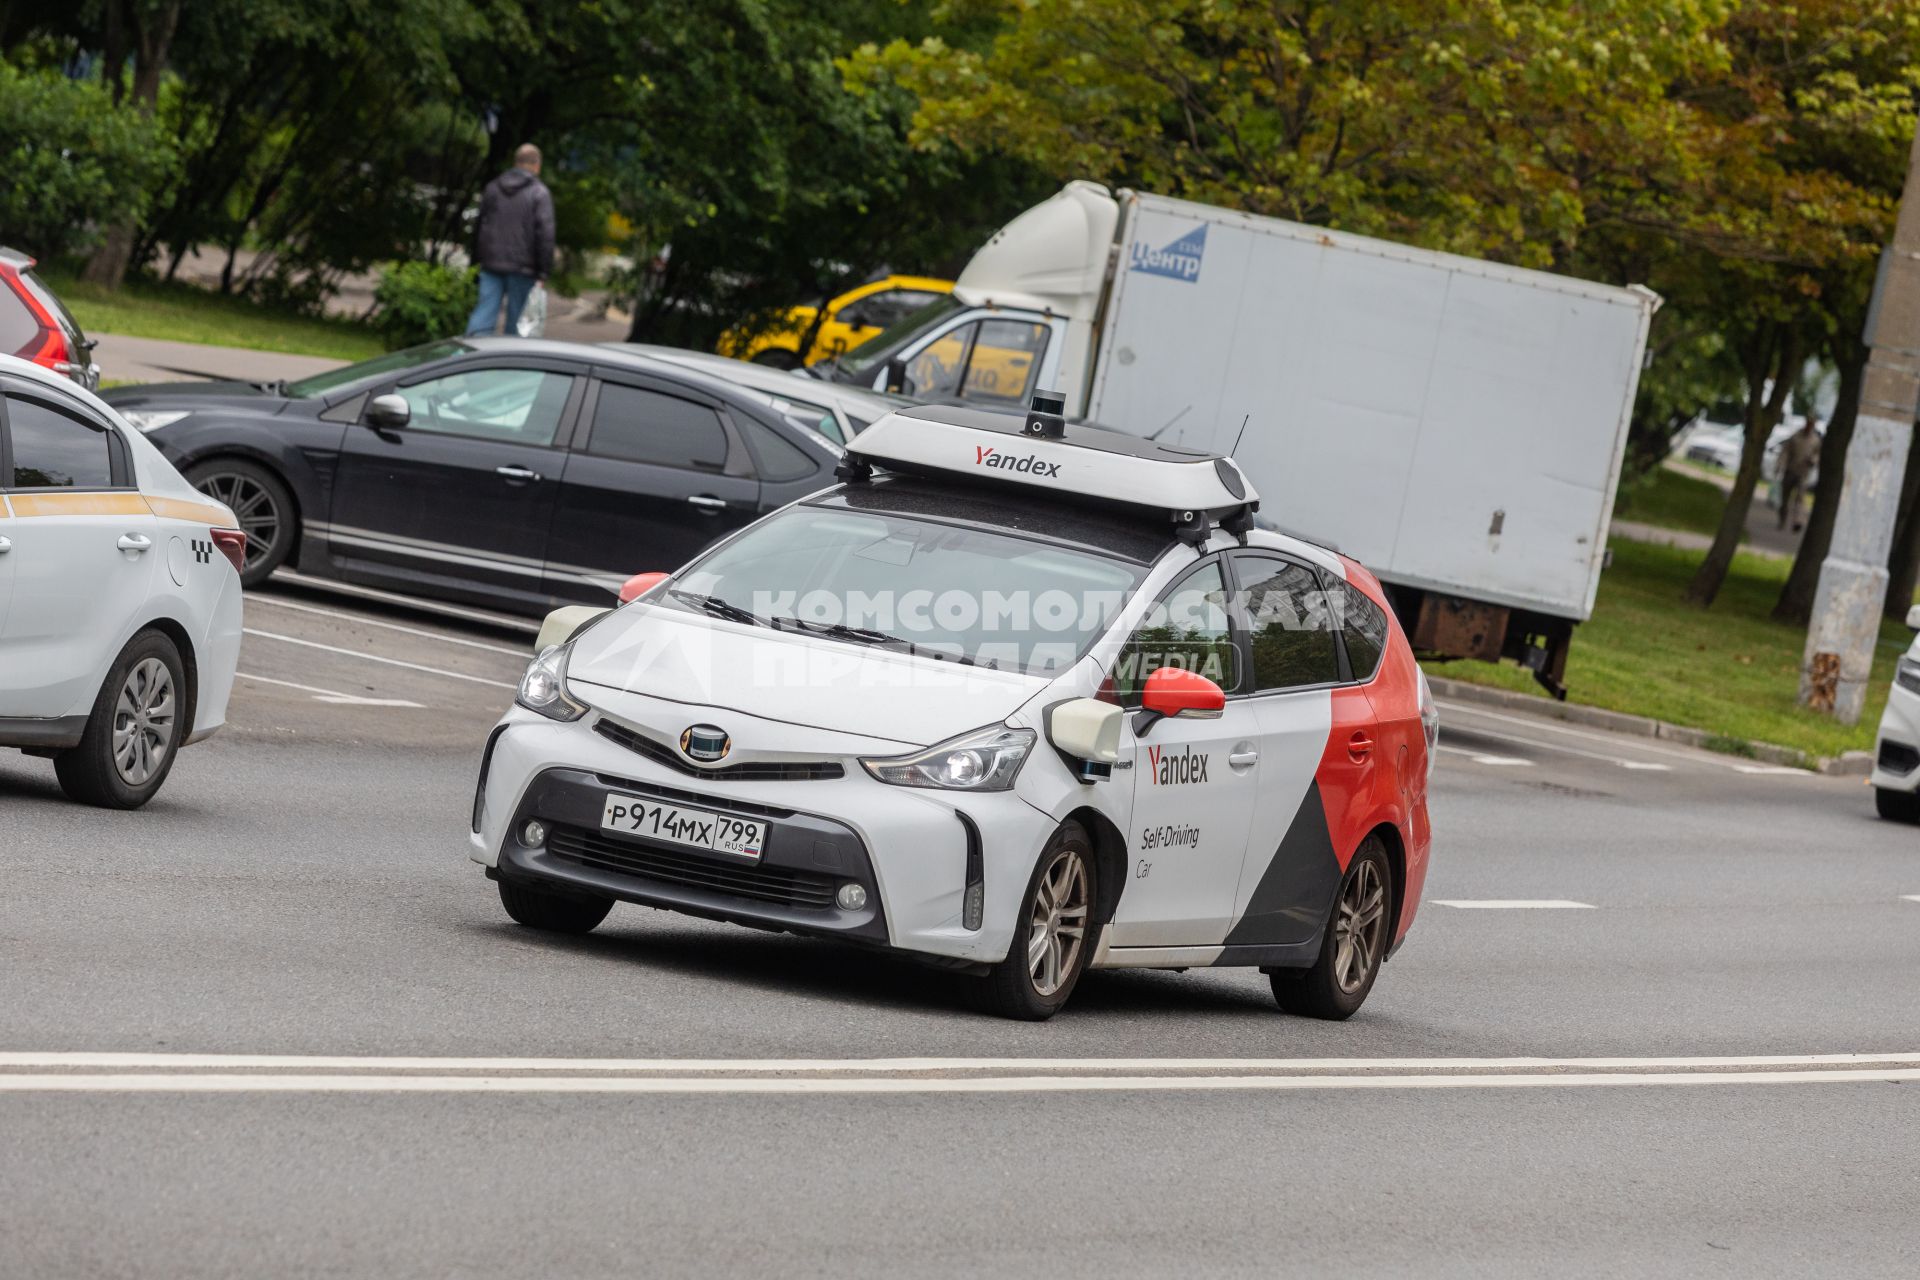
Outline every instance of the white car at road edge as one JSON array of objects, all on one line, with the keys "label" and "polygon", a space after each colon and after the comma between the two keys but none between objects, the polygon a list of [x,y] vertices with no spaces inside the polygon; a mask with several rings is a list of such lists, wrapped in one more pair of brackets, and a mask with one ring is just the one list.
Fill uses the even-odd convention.
[{"label": "white car at road edge", "polygon": [[198,493],[150,443],[93,394],[24,360],[0,356],[0,743],[52,761],[61,786],[70,797],[89,804],[128,809],[147,803],[162,785],[181,746],[202,740],[224,724],[242,636],[240,566],[246,541],[234,511]]},{"label": "white car at road edge", "polygon": [[1881,817],[1894,821],[1920,823],[1920,604],[1909,610],[1906,622],[1918,632],[1906,653],[1898,660],[1888,699],[1877,731],[1871,782],[1875,790],[1876,808]]}]

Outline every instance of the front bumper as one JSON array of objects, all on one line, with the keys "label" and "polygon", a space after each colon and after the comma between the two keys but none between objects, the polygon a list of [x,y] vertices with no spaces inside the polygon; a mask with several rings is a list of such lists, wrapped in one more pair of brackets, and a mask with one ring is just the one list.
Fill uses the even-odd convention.
[{"label": "front bumper", "polygon": [[[504,878],[547,880],[563,887],[707,917],[886,944],[888,938],[879,891],[865,847],[856,833],[845,825],[803,813],[573,769],[548,769],[538,774],[523,793],[511,819],[496,870]],[[609,791],[636,794],[673,804],[708,808],[769,823],[761,858],[756,863],[666,842],[601,832],[602,806]],[[848,882],[862,886],[866,904],[855,911],[837,906],[836,893]],[[529,847],[517,837],[530,819],[539,819],[548,832],[541,846]]]},{"label": "front bumper", "polygon": [[[872,779],[854,760],[855,753],[893,754],[900,746],[821,732],[804,736],[820,747],[810,755],[844,761],[842,777],[743,781],[689,776],[593,730],[599,711],[571,723],[555,723],[516,706],[488,739],[474,805],[470,856],[502,877],[540,877],[555,886],[762,927],[839,937],[968,964],[994,964],[1007,955],[1022,894],[1055,823],[1013,791],[972,795],[893,786]],[[741,875],[742,862],[714,854],[600,833],[602,807],[608,791],[625,791],[771,824],[760,867],[771,881]],[[618,724],[665,739],[671,725],[724,718],[738,743],[765,741],[779,734],[791,745],[795,729],[728,711],[671,703],[654,714],[636,698],[622,704]],[[821,897],[851,879],[867,890],[867,904],[850,912]],[[517,836],[535,816],[559,831],[531,850]],[[966,908],[969,883],[979,885],[980,915],[970,921]]]},{"label": "front bumper", "polygon": [[1920,695],[1896,682],[1892,686],[1876,737],[1875,766],[1870,779],[1873,786],[1884,790],[1910,792],[1920,791]]}]

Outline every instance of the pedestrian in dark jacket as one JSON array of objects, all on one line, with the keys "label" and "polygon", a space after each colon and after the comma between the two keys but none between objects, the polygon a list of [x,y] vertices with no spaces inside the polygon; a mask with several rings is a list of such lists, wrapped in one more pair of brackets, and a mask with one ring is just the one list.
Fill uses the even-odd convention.
[{"label": "pedestrian in dark jacket", "polygon": [[479,300],[466,329],[468,336],[495,333],[504,303],[506,333],[513,334],[532,287],[543,283],[551,271],[554,249],[554,214],[550,191],[539,179],[542,163],[540,150],[530,143],[517,149],[514,167],[493,180],[483,191],[476,234],[475,259],[479,268]]}]

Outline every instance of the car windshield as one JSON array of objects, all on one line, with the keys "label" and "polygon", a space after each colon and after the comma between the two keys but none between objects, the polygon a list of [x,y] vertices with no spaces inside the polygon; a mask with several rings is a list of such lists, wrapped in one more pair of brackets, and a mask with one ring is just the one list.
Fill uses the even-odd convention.
[{"label": "car windshield", "polygon": [[1111,624],[1146,572],[1140,565],[1026,537],[901,515],[800,506],[773,517],[682,571],[668,596],[672,607],[1005,671],[1052,676],[1073,665]]},{"label": "car windshield", "polygon": [[470,350],[466,345],[456,341],[446,340],[405,349],[325,372],[287,385],[284,392],[290,397],[301,398],[320,396],[365,379],[394,374]]},{"label": "car windshield", "polygon": [[943,294],[842,355],[834,365],[836,376],[845,381],[869,381],[885,362],[928,326],[964,308],[964,304],[950,294]]}]

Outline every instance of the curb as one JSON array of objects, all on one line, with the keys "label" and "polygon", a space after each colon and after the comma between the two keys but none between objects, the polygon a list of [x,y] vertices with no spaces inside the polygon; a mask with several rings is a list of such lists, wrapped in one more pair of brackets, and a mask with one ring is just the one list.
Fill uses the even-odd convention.
[{"label": "curb", "polygon": [[[1530,715],[1626,735],[1658,739],[1697,749],[1748,756],[1760,763],[1805,769],[1828,776],[1867,777],[1873,769],[1872,753],[1852,750],[1834,758],[1814,757],[1800,750],[1763,742],[1736,740],[1700,729],[1638,716],[1429,675],[1428,680],[1436,696],[1525,713]],[[1728,742],[1743,742],[1744,751],[1726,752]]]}]

